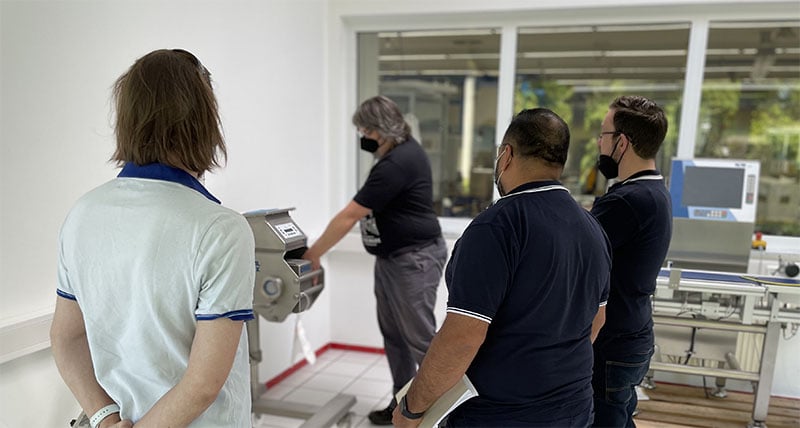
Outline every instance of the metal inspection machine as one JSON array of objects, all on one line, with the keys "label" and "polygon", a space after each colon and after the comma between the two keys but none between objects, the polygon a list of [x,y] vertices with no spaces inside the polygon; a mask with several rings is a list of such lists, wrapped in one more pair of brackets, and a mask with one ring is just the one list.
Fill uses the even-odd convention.
[{"label": "metal inspection machine", "polygon": [[[254,234],[256,274],[253,309],[260,317],[272,322],[283,322],[290,314],[304,312],[312,306],[324,287],[324,268],[313,269],[310,261],[301,258],[307,247],[307,237],[289,215],[290,208],[252,211],[244,214]],[[357,400],[353,395],[339,394],[320,407],[305,404],[259,398],[267,389],[258,379],[258,365],[262,360],[259,330],[259,318],[247,322],[251,366],[252,410],[255,414],[270,414],[306,420],[300,427],[309,428],[328,427],[336,424],[349,426],[351,414],[350,410]]]}]

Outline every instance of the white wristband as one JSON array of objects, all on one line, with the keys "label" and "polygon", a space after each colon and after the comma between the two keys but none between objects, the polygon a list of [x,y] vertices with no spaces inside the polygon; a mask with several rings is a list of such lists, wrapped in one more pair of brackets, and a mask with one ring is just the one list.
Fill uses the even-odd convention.
[{"label": "white wristband", "polygon": [[100,423],[107,417],[112,414],[120,412],[120,407],[115,403],[106,406],[97,411],[90,419],[90,426],[93,428],[97,428]]}]

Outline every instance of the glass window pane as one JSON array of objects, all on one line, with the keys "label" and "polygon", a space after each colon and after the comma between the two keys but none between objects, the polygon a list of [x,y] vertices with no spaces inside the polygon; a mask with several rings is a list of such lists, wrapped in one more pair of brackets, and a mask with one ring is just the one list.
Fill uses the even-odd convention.
[{"label": "glass window pane", "polygon": [[695,157],[761,160],[758,201],[755,230],[770,234],[800,236],[800,21],[781,22],[712,22],[709,31],[699,125],[695,150]]},{"label": "glass window pane", "polygon": [[689,33],[689,23],[655,25],[632,25],[560,27],[532,27],[519,29],[515,99],[515,113],[525,108],[546,107],[560,115],[570,125],[571,139],[569,154],[562,181],[582,204],[589,207],[596,195],[604,193],[607,182],[596,170],[595,163],[598,155],[596,137],[609,104],[617,97],[623,95],[641,95],[651,99],[664,108],[669,124],[668,135],[656,159],[657,168],[668,178],[672,157],[676,154],[680,105],[682,100]]},{"label": "glass window pane", "polygon": [[[390,97],[400,106],[412,128],[412,133],[425,149],[432,166],[435,207],[439,216],[473,217],[490,203],[493,195],[493,165],[495,153],[494,143],[497,101],[497,72],[499,64],[500,35],[494,29],[457,31],[429,31],[358,33],[359,67],[359,101],[378,94]],[[373,160],[370,155],[361,155],[359,162],[360,185],[367,175]]]}]

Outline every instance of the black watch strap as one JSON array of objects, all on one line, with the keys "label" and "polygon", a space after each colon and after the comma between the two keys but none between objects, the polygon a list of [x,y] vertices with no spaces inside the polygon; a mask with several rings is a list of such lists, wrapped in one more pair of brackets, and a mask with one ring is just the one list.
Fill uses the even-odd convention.
[{"label": "black watch strap", "polygon": [[401,400],[400,406],[402,415],[406,418],[414,420],[422,418],[425,412],[415,413],[411,412],[408,408],[407,399],[407,395],[404,395]]}]

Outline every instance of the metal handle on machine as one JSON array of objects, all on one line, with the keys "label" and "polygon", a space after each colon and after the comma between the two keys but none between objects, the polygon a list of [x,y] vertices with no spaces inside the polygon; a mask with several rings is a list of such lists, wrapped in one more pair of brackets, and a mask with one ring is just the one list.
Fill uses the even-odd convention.
[{"label": "metal handle on machine", "polygon": [[[324,269],[321,268],[305,274],[296,280],[301,284],[301,291],[294,296],[297,301],[297,303],[291,312],[298,313],[303,312],[309,308],[316,297],[324,288],[324,280],[322,278],[324,274]],[[304,307],[304,300],[306,304]]]},{"label": "metal handle on machine", "polygon": [[324,271],[325,270],[321,268],[304,274],[300,277],[299,276],[298,281],[303,281],[308,279],[312,279],[323,275]]},{"label": "metal handle on machine", "polygon": [[[320,284],[314,285],[301,292],[297,295],[297,303],[293,309],[293,313],[298,313],[303,312],[308,309],[311,305],[314,299],[310,298],[320,293],[324,287],[324,284]],[[303,305],[304,301],[306,302],[306,306]]]}]

